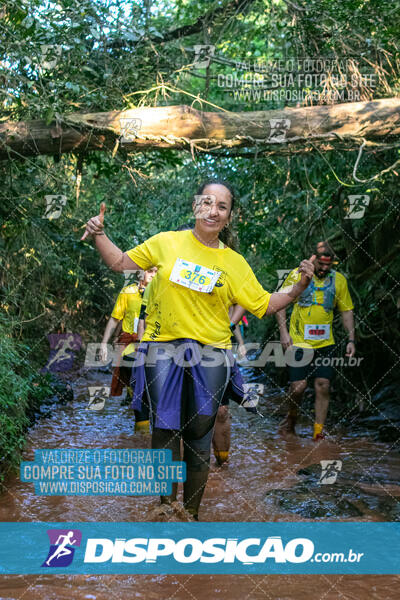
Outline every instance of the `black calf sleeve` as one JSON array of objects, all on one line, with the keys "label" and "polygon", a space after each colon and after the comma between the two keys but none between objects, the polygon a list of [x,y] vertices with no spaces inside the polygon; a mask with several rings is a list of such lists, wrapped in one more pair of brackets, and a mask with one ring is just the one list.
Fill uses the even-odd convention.
[{"label": "black calf sleeve", "polygon": [[[172,452],[172,461],[181,461],[180,450],[180,438],[179,431],[175,430],[167,430],[156,428],[154,428],[152,435],[152,449],[170,449]],[[169,503],[175,501],[177,497],[178,483],[172,483],[172,492],[170,496],[161,496],[161,503]]]},{"label": "black calf sleeve", "polygon": [[152,435],[152,449],[170,449],[172,452],[172,461],[181,461],[180,450],[180,436],[179,431],[175,430],[169,430],[157,428],[154,428]]}]

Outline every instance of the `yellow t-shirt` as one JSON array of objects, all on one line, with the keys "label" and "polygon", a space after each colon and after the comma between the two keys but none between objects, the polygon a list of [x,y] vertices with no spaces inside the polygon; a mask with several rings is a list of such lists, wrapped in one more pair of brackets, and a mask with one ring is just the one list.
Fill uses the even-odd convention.
[{"label": "yellow t-shirt", "polygon": [[[146,307],[146,315],[147,313],[147,305],[149,304],[150,300],[150,293],[152,282],[151,280],[150,282],[146,287],[143,294],[141,301],[141,305],[140,309],[144,304]],[[129,355],[134,353],[136,349],[136,345],[135,343],[131,343],[126,346],[122,353],[122,357],[123,356]]]},{"label": "yellow t-shirt", "polygon": [[[191,230],[175,232],[162,232],[152,237],[126,254],[144,271],[156,265],[158,269],[156,278],[152,281],[151,300],[148,305],[148,314],[143,341],[166,341],[182,338],[190,338],[205,344],[222,347],[230,347],[230,334],[228,308],[234,304],[239,304],[247,310],[260,318],[265,314],[269,303],[270,295],[260,284],[245,259],[230,248],[217,249],[209,248],[197,240]],[[210,293],[193,290],[170,280],[174,264],[181,259],[221,273],[214,287]]]},{"label": "yellow t-shirt", "polygon": [[122,289],[118,297],[111,315],[114,319],[122,320],[122,331],[132,334],[133,333],[137,333],[138,320],[142,301],[142,296],[139,291],[139,287],[136,285],[128,285]]},{"label": "yellow t-shirt", "polygon": [[[326,312],[323,306],[317,305],[313,305],[306,307],[301,307],[296,300],[291,316],[289,332],[295,346],[304,347],[321,348],[335,343],[333,335],[333,330],[332,326],[333,318],[333,310]],[[335,293],[334,306],[341,312],[354,309],[351,297],[349,292],[346,278],[340,273],[336,272],[335,281]],[[306,325],[329,325],[329,335],[328,339],[305,339]],[[296,283],[300,280],[301,276],[297,269],[293,269],[288,275],[281,288],[282,289]],[[323,303],[324,297],[324,291],[315,291],[315,300],[320,303]],[[323,287],[326,278],[320,279],[314,275],[314,282],[317,287]],[[308,328],[311,335],[315,328]]]}]

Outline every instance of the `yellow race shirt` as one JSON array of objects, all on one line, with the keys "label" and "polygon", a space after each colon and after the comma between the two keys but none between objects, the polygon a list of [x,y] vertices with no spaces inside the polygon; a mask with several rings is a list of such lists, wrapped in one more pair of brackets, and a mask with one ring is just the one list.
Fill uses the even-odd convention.
[{"label": "yellow race shirt", "polygon": [[[143,305],[146,306],[146,315],[147,313],[147,305],[150,303],[151,299],[150,293],[151,291],[152,281],[150,281],[146,287],[143,294],[141,301],[141,308]],[[135,343],[131,343],[122,351],[122,356],[129,355],[135,352],[136,347]]]},{"label": "yellow race shirt", "polygon": [[[239,304],[253,314],[260,318],[265,314],[269,303],[270,295],[257,280],[251,268],[242,256],[229,248],[209,248],[197,240],[191,230],[175,232],[162,232],[152,237],[142,244],[126,253],[140,268],[146,270],[154,266],[158,268],[157,275],[152,282],[151,300],[148,304],[148,314],[143,341],[166,341],[183,338],[190,338],[205,344],[221,347],[230,347],[230,334],[228,308],[234,304]],[[206,289],[213,281],[217,281],[211,291],[205,292],[195,288]]]},{"label": "yellow race shirt", "polygon": [[129,285],[122,289],[118,297],[111,315],[114,319],[122,320],[122,331],[132,334],[133,333],[137,333],[138,320],[142,301],[142,296],[139,291],[139,287],[136,285]]},{"label": "yellow race shirt", "polygon": [[[295,346],[303,347],[321,348],[335,343],[333,335],[333,330],[332,326],[333,318],[333,310],[326,312],[323,306],[317,305],[313,305],[306,307],[299,306],[297,300],[294,305],[290,321],[290,330],[289,332]],[[334,306],[341,312],[354,309],[351,297],[349,292],[346,278],[340,273],[336,272],[335,281],[335,295]],[[284,282],[281,288],[282,289],[296,283],[300,280],[301,276],[297,269],[293,269]],[[327,339],[311,339],[315,330],[320,331],[325,330]],[[318,287],[323,287],[326,278],[320,279],[314,275],[314,284]],[[324,298],[324,291],[316,291],[316,302],[323,303]],[[318,325],[324,326],[318,329]]]}]

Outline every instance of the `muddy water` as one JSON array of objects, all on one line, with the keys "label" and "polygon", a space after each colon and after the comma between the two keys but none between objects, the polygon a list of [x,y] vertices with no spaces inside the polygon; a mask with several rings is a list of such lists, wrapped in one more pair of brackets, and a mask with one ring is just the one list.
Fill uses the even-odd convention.
[{"label": "muddy water", "polygon": [[[201,521],[289,521],[298,520],[379,521],[400,520],[400,459],[398,444],[373,443],[368,437],[353,437],[349,434],[316,444],[310,440],[310,425],[300,426],[298,438],[285,440],[276,434],[277,422],[274,416],[280,411],[281,397],[270,393],[264,397],[260,409],[265,418],[249,414],[235,405],[231,406],[232,422],[232,445],[229,465],[222,468],[212,467],[200,514]],[[56,599],[103,600],[132,598],[205,600],[216,598],[223,600],[254,599],[308,600],[313,599],[375,599],[384,600],[398,598],[398,578],[394,576],[270,576],[195,575],[109,576],[79,575],[71,576],[42,575],[38,576],[0,576],[0,599],[49,600]],[[101,412],[87,410],[88,398],[87,387],[91,385],[109,385],[110,375],[90,371],[74,383],[75,400],[69,405],[55,407],[51,417],[39,421],[30,431],[24,460],[34,460],[33,450],[41,448],[149,448],[149,436],[133,433],[133,416],[129,408],[120,405],[119,399],[109,399]],[[17,477],[7,479],[7,491],[0,496],[0,521],[150,521],[157,499],[150,497],[35,497],[32,484],[21,483]],[[334,485],[319,486],[320,460],[341,460],[342,468]]]}]

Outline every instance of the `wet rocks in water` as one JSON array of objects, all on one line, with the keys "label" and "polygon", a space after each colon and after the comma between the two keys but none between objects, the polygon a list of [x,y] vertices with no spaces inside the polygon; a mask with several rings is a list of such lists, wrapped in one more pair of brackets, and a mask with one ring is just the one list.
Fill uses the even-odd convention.
[{"label": "wet rocks in water", "polygon": [[328,519],[333,517],[346,518],[368,516],[373,515],[378,518],[385,518],[392,521],[400,521],[400,502],[395,498],[388,495],[376,495],[360,488],[357,484],[363,481],[372,481],[380,486],[375,477],[367,476],[361,477],[359,470],[353,471],[353,479],[343,470],[337,473],[337,478],[335,482],[330,484],[321,484],[322,469],[320,464],[314,464],[297,472],[301,479],[291,489],[274,488],[267,493],[265,501],[274,511],[292,513],[304,518],[319,519]]},{"label": "wet rocks in water", "polygon": [[65,382],[60,378],[52,374],[50,382],[51,392],[48,398],[44,400],[42,404],[47,405],[57,403],[65,405],[72,402],[74,400],[74,396],[72,386],[67,382]]},{"label": "wet rocks in water", "polygon": [[39,400],[33,401],[27,411],[27,415],[31,423],[34,423],[36,419],[49,416],[52,414],[54,405],[58,404],[65,405],[72,403],[74,399],[74,395],[72,387],[69,383],[65,382],[53,374],[51,374],[50,377],[49,386],[51,390],[48,396]]},{"label": "wet rocks in water", "polygon": [[379,440],[392,442],[400,439],[400,392],[397,385],[387,385],[374,395],[357,420],[357,425],[365,427],[376,432],[376,436]]},{"label": "wet rocks in water", "polygon": [[51,385],[55,395],[59,403],[63,404],[67,404],[73,401],[74,397],[73,390],[70,384],[63,381],[59,379],[54,378]]}]

